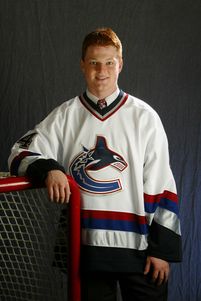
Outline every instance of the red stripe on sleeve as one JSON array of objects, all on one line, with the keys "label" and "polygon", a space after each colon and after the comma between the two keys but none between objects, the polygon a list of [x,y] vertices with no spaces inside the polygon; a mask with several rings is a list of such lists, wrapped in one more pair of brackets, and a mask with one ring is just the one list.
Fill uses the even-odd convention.
[{"label": "red stripe on sleeve", "polygon": [[135,221],[141,224],[146,224],[146,220],[145,216],[139,216],[135,214],[131,213],[121,212],[108,211],[90,210],[82,210],[82,218],[86,218],[103,219],[118,220],[131,221]]},{"label": "red stripe on sleeve", "polygon": [[155,195],[151,195],[144,193],[144,201],[148,203],[159,203],[161,198],[169,199],[171,201],[178,203],[178,198],[177,194],[173,193],[169,191],[165,190],[163,193]]}]

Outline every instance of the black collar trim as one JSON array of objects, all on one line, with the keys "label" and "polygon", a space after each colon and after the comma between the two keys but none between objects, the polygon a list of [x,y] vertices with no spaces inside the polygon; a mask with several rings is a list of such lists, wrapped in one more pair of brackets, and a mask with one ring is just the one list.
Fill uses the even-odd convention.
[{"label": "black collar trim", "polygon": [[128,94],[124,93],[121,89],[120,92],[118,96],[110,105],[105,108],[101,110],[91,99],[89,99],[85,91],[79,98],[81,102],[85,107],[88,111],[89,111],[97,118],[102,121],[106,120],[107,119],[117,111],[126,101],[128,97]]}]

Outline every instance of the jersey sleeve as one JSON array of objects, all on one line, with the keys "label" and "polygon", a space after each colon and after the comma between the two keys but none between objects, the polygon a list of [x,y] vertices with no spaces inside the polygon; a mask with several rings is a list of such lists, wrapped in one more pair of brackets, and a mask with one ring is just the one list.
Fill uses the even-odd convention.
[{"label": "jersey sleeve", "polygon": [[181,247],[181,236],[179,216],[178,198],[177,194],[175,181],[170,167],[169,158],[169,153],[167,137],[160,119],[156,114],[154,121],[154,125],[149,125],[149,130],[151,127],[147,140],[145,155],[143,178],[144,188],[144,203],[147,221],[149,225],[148,248],[148,254],[151,256],[160,258],[172,262],[181,261],[182,254]]},{"label": "jersey sleeve", "polygon": [[39,178],[44,176],[47,171],[54,169],[59,169],[65,171],[61,164],[61,153],[62,143],[61,118],[58,112],[54,111],[32,130],[30,131],[17,141],[12,148],[8,161],[9,168],[12,175],[16,175],[21,176],[27,175],[27,169],[31,170],[30,175],[38,174]]}]

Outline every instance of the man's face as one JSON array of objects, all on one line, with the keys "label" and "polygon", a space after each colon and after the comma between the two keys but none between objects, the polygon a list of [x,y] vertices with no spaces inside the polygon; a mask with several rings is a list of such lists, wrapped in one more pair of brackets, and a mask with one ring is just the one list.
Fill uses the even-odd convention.
[{"label": "man's face", "polygon": [[81,60],[81,68],[84,74],[86,80],[87,86],[90,92],[99,98],[103,98],[108,96],[112,94],[117,88],[117,83],[119,74],[122,68],[123,63],[121,58],[119,58],[117,50],[114,46],[104,46],[92,45],[87,48],[86,54],[84,60]]}]

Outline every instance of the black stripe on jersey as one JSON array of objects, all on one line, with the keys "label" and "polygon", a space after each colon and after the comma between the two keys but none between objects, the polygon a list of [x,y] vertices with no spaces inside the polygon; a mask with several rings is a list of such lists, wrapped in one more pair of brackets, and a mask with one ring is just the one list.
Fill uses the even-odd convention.
[{"label": "black stripe on jersey", "polygon": [[178,262],[182,261],[182,245],[181,236],[177,234],[171,230],[153,221],[150,227],[150,230],[148,238],[148,249],[147,251],[149,256],[160,258],[169,262]]},{"label": "black stripe on jersey", "polygon": [[92,100],[88,98],[86,92],[82,95],[79,98],[83,105],[94,115],[100,120],[103,121],[110,117],[113,114],[124,104],[128,97],[128,95],[121,90],[117,98],[109,105],[101,110]]},{"label": "black stripe on jersey", "polygon": [[136,272],[143,273],[146,262],[147,253],[146,250],[140,250],[142,251],[131,249],[112,247],[89,246],[83,245],[81,249],[81,272],[92,272],[96,271],[109,272],[116,272],[131,273]]}]

